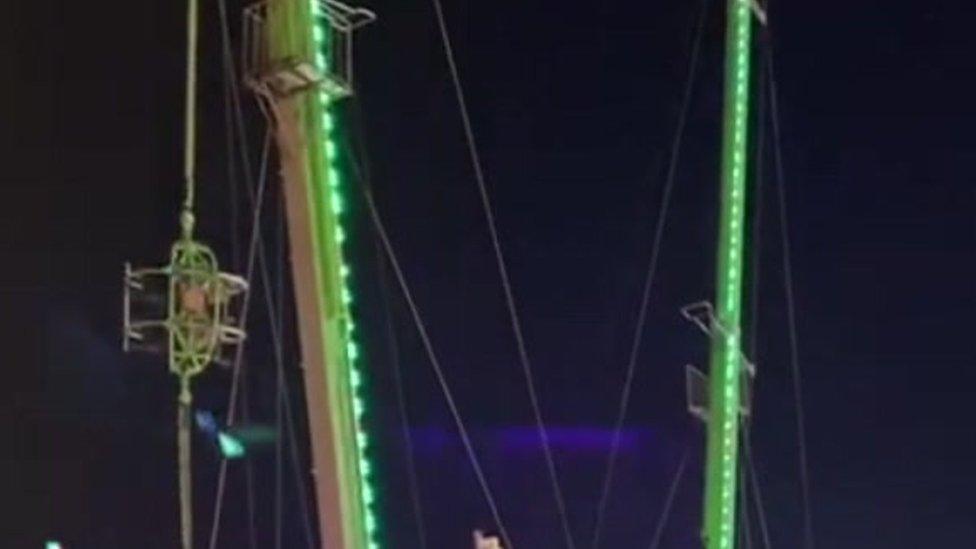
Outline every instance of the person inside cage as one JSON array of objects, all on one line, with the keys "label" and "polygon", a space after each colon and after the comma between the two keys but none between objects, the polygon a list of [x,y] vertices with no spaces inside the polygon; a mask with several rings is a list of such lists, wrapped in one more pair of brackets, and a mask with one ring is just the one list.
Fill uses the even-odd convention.
[{"label": "person inside cage", "polygon": [[178,294],[178,307],[177,314],[189,347],[197,351],[205,349],[210,346],[214,331],[212,310],[213,302],[208,282],[198,282],[191,279],[179,282],[177,286]]}]

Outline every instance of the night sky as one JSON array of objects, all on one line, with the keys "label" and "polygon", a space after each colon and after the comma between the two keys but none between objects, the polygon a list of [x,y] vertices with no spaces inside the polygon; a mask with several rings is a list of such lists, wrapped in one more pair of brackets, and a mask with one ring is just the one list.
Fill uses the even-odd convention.
[{"label": "night sky", "polygon": [[[976,443],[971,408],[976,380],[976,133],[976,48],[970,3],[936,2],[772,2],[771,19],[780,110],[816,538],[820,549],[904,549],[969,546],[976,537]],[[172,548],[177,539],[173,400],[176,388],[161,359],[120,352],[122,263],[159,264],[176,236],[181,183],[185,4],[181,2],[14,2],[2,29],[0,232],[3,401],[0,548],[29,548],[56,537],[72,548]],[[631,343],[700,1],[446,2],[445,6],[531,356],[577,542],[588,547],[607,444]],[[535,548],[563,546],[531,414],[432,7],[427,0],[372,2],[381,20],[360,35],[356,60],[359,96],[341,110],[351,136],[365,143],[376,199],[518,546]],[[606,547],[647,547],[674,469],[686,447],[693,455],[662,548],[696,548],[701,495],[702,429],[685,413],[683,365],[706,363],[708,341],[678,314],[681,306],[713,295],[724,16],[720,3],[710,0],[702,54],[646,328],[618,473],[607,517]],[[360,194],[351,192],[351,248],[368,372],[384,535],[390,547],[416,547],[386,321],[389,314],[399,347],[430,548],[465,547],[471,528],[493,526],[422,348],[397,288],[383,298],[377,250]],[[754,447],[775,548],[800,547],[802,515],[777,197],[766,150],[760,255]],[[235,244],[246,237],[238,164],[228,172],[216,1],[204,1],[198,229],[229,267],[242,264]],[[266,314],[257,302],[247,363],[252,422],[274,422],[274,391]],[[201,437],[196,438],[198,540],[202,545],[209,530],[217,457]],[[273,452],[259,449],[253,457],[261,547],[270,547]],[[246,547],[244,468],[234,463],[222,547]],[[198,405],[224,414],[230,373],[215,368],[200,381]],[[286,547],[302,547],[301,505],[286,468]],[[293,321],[288,320],[288,372],[296,408],[302,407]],[[251,97],[245,96],[250,148],[255,165],[264,126]],[[265,232],[272,250],[280,216],[269,207]],[[242,3],[230,1],[235,40]]]}]

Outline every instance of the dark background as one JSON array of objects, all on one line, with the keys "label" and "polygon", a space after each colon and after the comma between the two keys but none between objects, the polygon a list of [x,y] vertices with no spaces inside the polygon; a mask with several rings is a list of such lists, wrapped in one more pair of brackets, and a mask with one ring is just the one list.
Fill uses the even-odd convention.
[{"label": "dark background", "polygon": [[[814,519],[819,548],[965,547],[976,535],[976,441],[971,424],[976,345],[972,333],[976,302],[976,163],[973,6],[960,2],[776,2],[771,5],[806,406]],[[163,261],[176,231],[181,169],[185,7],[182,2],[20,2],[11,3],[0,38],[3,168],[0,172],[0,316],[4,375],[0,547],[36,547],[49,536],[77,548],[174,547],[177,526],[172,397],[176,388],[158,360],[119,351],[121,271],[124,260],[147,266]],[[631,339],[699,2],[448,2],[447,12],[547,419],[553,426],[556,457],[578,542],[589,539],[606,447]],[[538,448],[531,443],[531,416],[431,6],[423,0],[368,3],[381,17],[357,42],[359,106],[376,196],[464,414],[472,427],[515,542],[524,547],[559,547],[561,537]],[[678,457],[690,445],[693,458],[662,547],[695,547],[700,503],[701,431],[684,413],[682,365],[705,362],[707,341],[677,315],[679,306],[712,295],[723,16],[713,0],[658,276],[655,284],[619,474],[608,516],[606,547],[646,547]],[[402,302],[380,299],[374,244],[360,199],[354,192],[352,253],[369,371],[384,529],[389,547],[416,547],[383,315],[390,308],[399,338],[430,547],[464,547],[470,529],[491,523]],[[776,197],[766,179],[761,252],[755,451],[776,547],[800,547],[801,509]],[[224,129],[216,2],[204,1],[199,231],[231,266],[233,241],[247,235],[243,223],[233,223]],[[254,421],[274,421],[266,321],[260,310],[253,321],[250,381]],[[210,523],[215,456],[202,440],[196,443],[198,529],[202,543]],[[243,465],[232,464],[224,547],[245,547]],[[269,546],[271,455],[254,457],[262,546]],[[198,403],[222,413],[229,375],[215,370],[201,382]],[[287,484],[287,546],[302,546],[299,495]],[[261,123],[248,97],[250,140],[260,142]],[[230,2],[235,35],[241,5]],[[292,383],[298,374],[293,351],[288,364]]]}]

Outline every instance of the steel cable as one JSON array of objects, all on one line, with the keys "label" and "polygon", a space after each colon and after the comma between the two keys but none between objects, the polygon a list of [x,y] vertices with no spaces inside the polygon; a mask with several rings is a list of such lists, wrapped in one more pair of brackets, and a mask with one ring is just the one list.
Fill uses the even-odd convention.
[{"label": "steel cable", "polygon": [[[244,345],[238,345],[235,352],[232,369],[232,378],[230,392],[228,399],[227,425],[233,425],[236,419],[236,410],[244,350]],[[215,549],[222,514],[223,502],[223,494],[225,489],[227,469],[227,460],[222,458],[218,475],[214,512],[209,545],[210,549]],[[252,220],[252,228],[248,251],[245,280],[252,281],[257,257],[257,251],[260,240],[260,223],[261,207],[253,209]],[[267,167],[271,136],[269,131],[266,135],[259,173],[258,189],[256,199],[259,205],[263,200],[267,177]],[[250,309],[252,291],[248,291],[244,295],[241,306],[239,324],[238,328],[244,330]]]},{"label": "steel cable", "polygon": [[748,425],[744,426],[742,435],[744,442],[743,446],[748,467],[748,475],[751,480],[751,491],[757,512],[757,517],[763,542],[765,549],[772,549],[771,539],[762,496],[754,459],[752,453],[750,429]]},{"label": "steel cable", "polygon": [[371,192],[364,185],[364,191],[370,216],[411,313],[414,322],[460,435],[466,452],[487,503],[500,532],[505,547],[510,549],[514,546],[501,518],[497,504],[476,454],[471,440],[451,391],[442,367],[433,347],[418,307],[414,300],[377,209]]},{"label": "steel cable", "polygon": [[400,358],[400,352],[393,320],[393,306],[389,286],[385,256],[382,247],[377,244],[377,256],[379,267],[379,279],[381,296],[386,304],[385,319],[388,345],[400,418],[400,424],[405,446],[405,457],[407,464],[408,485],[420,549],[426,549],[428,544],[420,495],[418,474],[414,454],[415,446],[409,425],[409,418],[405,390],[403,386],[403,376]]},{"label": "steel cable", "polygon": [[617,457],[619,450],[620,438],[629,405],[638,356],[642,342],[650,296],[657,270],[659,255],[673,190],[676,178],[676,170],[695,81],[709,5],[707,0],[703,2],[694,37],[687,78],[682,97],[682,104],[670,153],[669,163],[652,243],[651,252],[644,284],[640,307],[629,357],[612,439],[598,507],[591,548],[598,549],[600,543],[605,516],[611,490]]},{"label": "steel cable", "polygon": [[654,535],[648,549],[658,549],[667,523],[670,517],[671,512],[674,500],[678,491],[679,486],[683,478],[690,455],[690,448],[685,448],[677,469],[671,483],[662,512],[657,524]]},{"label": "steel cable", "polygon": [[547,471],[557,507],[564,538],[568,549],[576,549],[568,520],[567,512],[542,414],[524,338],[507,267],[505,261],[480,159],[454,54],[440,0],[432,0],[442,41],[444,47],[461,116],[468,149],[488,227],[516,343],[521,366],[525,378],[538,435],[542,444]]},{"label": "steel cable", "polygon": [[797,328],[789,230],[789,223],[782,152],[777,88],[773,60],[772,40],[768,39],[765,51],[767,62],[768,93],[773,136],[773,150],[778,193],[783,261],[784,285],[786,294],[787,316],[790,350],[790,357],[796,412],[797,442],[804,525],[804,543],[806,549],[815,549],[809,475],[805,414],[802,387],[802,378],[799,357]]}]

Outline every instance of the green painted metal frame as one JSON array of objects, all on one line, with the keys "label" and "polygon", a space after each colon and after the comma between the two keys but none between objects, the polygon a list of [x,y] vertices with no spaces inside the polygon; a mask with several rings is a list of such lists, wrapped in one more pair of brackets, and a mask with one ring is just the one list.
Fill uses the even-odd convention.
[{"label": "green painted metal frame", "polygon": [[707,442],[704,523],[704,541],[707,549],[731,549],[735,543],[738,443],[742,362],[740,325],[742,294],[749,110],[752,9],[748,0],[728,0],[725,75],[725,88],[721,175],[721,206],[717,271],[716,305],[718,328],[714,333],[711,354],[709,416]]}]

